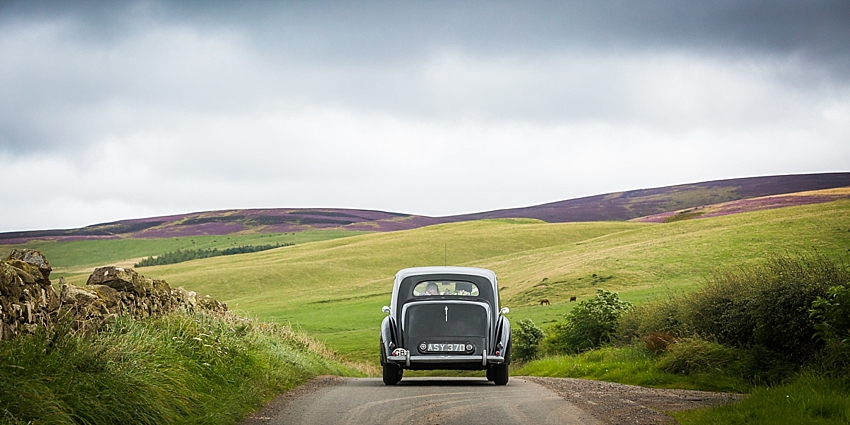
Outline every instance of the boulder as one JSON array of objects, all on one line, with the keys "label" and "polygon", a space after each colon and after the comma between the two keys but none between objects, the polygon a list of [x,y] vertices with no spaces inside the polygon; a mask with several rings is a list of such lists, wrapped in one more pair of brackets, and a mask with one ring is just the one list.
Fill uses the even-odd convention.
[{"label": "boulder", "polygon": [[81,287],[74,285],[63,284],[60,290],[60,299],[63,304],[79,306],[85,306],[95,302],[100,299],[96,292],[91,290],[87,290]]},{"label": "boulder", "polygon": [[7,258],[7,260],[12,261],[16,260],[24,262],[36,267],[40,270],[41,279],[48,280],[51,272],[52,268],[44,255],[40,251],[29,249],[14,249]]},{"label": "boulder", "polygon": [[119,291],[130,291],[140,295],[147,295],[146,287],[152,287],[152,283],[147,283],[144,277],[139,275],[135,270],[112,266],[96,268],[88,279],[87,286],[94,285],[103,285],[108,286]]},{"label": "boulder", "polygon": [[16,301],[20,298],[24,283],[19,274],[18,269],[4,261],[0,260],[0,296],[7,299]]},{"label": "boulder", "polygon": [[116,289],[105,285],[90,285],[85,288],[92,291],[104,304],[107,309],[112,313],[120,313],[121,305],[122,300],[121,295]]},{"label": "boulder", "polygon": [[197,301],[197,305],[202,308],[209,311],[217,313],[222,314],[226,313],[227,309],[226,304],[218,301],[214,299],[208,295]]}]

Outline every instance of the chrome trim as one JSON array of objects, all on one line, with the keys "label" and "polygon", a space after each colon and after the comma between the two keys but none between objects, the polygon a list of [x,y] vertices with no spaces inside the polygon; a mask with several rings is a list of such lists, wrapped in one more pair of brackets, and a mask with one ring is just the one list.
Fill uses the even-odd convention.
[{"label": "chrome trim", "polygon": [[392,362],[403,363],[409,368],[411,363],[444,363],[467,362],[476,362],[483,361],[483,365],[490,363],[497,364],[504,363],[505,359],[501,356],[460,356],[456,355],[438,356],[410,356],[408,351],[408,356],[388,356],[387,360]]},{"label": "chrome trim", "polygon": [[404,332],[404,318],[406,317],[406,313],[409,307],[424,304],[472,304],[481,306],[486,310],[488,321],[488,333],[492,331],[490,321],[491,314],[490,305],[485,302],[462,300],[444,299],[442,300],[427,300],[408,302],[403,307],[400,322],[401,331]]},{"label": "chrome trim", "polygon": [[401,329],[399,337],[401,343],[404,339],[405,330],[404,325],[407,309],[412,306],[427,304],[468,304],[477,305],[483,307],[487,316],[487,326],[483,350],[484,356],[488,352],[492,351],[493,341],[495,337],[495,323],[492,323],[490,305],[486,302],[463,300],[441,299],[443,300],[425,300],[409,302],[404,305],[402,309],[402,314],[397,326]]}]

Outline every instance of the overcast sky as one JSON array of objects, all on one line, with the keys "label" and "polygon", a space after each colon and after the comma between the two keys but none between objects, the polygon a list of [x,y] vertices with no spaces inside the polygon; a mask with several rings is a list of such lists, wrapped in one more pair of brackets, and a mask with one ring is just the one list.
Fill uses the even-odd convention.
[{"label": "overcast sky", "polygon": [[597,194],[718,179],[781,174],[850,171],[850,1],[807,1],[367,2],[48,2],[3,0],[0,11],[0,231],[77,227],[113,220],[218,209],[274,207],[333,207],[372,209],[437,216],[524,206]]}]

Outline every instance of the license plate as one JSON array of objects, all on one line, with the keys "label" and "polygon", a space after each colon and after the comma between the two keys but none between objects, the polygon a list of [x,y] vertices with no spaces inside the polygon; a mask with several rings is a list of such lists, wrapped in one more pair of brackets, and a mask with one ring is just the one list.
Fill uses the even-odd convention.
[{"label": "license plate", "polygon": [[442,343],[429,343],[427,346],[427,351],[436,352],[462,352],[466,351],[465,344]]}]

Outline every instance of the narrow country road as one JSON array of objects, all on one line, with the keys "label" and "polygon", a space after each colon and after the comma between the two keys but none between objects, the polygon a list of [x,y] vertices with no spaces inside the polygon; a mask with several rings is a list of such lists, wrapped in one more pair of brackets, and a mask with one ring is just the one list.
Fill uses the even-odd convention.
[{"label": "narrow country road", "polygon": [[242,425],[265,424],[438,424],[444,425],[463,424],[600,424],[597,420],[545,387],[521,378],[512,378],[507,386],[497,386],[483,378],[406,378],[395,386],[385,386],[380,379],[336,379],[312,389],[272,403],[264,409],[244,421]]}]

